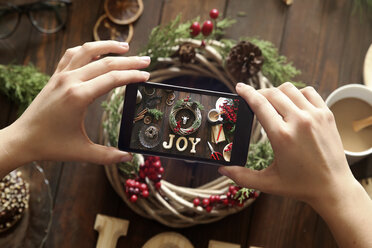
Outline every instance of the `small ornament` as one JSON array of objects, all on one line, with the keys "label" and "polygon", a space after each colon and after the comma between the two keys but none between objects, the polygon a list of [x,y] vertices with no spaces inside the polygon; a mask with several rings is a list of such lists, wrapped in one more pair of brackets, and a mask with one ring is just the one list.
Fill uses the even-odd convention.
[{"label": "small ornament", "polygon": [[226,60],[226,67],[230,74],[238,81],[247,82],[249,78],[257,74],[261,69],[263,62],[263,58],[261,50],[255,45],[246,41],[242,41],[232,48]]},{"label": "small ornament", "polygon": [[152,139],[154,139],[158,137],[159,131],[156,127],[152,126],[149,127],[145,130],[145,134],[147,138]]},{"label": "small ornament", "polygon": [[174,100],[176,96],[174,92],[172,92],[168,94],[167,99],[173,101]]},{"label": "small ornament", "polygon": [[219,15],[219,13],[218,9],[215,8],[210,11],[209,16],[213,19],[217,19]]},{"label": "small ornament", "polygon": [[155,124],[150,125],[152,126],[143,125],[140,130],[138,136],[139,136],[139,140],[141,145],[147,148],[152,148],[156,146],[160,143],[161,139],[160,128]]},{"label": "small ornament", "polygon": [[199,22],[193,22],[191,26],[190,27],[190,33],[192,36],[196,36],[200,33],[201,29]]},{"label": "small ornament", "polygon": [[206,42],[203,40],[202,39],[200,47],[203,48],[207,47],[206,46]]},{"label": "small ornament", "polygon": [[149,96],[151,96],[155,94],[155,88],[145,87],[144,88],[144,93]]},{"label": "small ornament", "polygon": [[178,51],[176,52],[176,56],[178,56],[181,62],[184,63],[188,63],[192,62],[196,55],[195,49],[191,43],[184,43],[180,45]]},{"label": "small ornament", "polygon": [[209,20],[208,20],[204,22],[202,28],[202,32],[204,36],[208,36],[212,33],[213,29],[213,23]]},{"label": "small ornament", "polygon": [[170,100],[168,99],[167,98],[166,103],[168,106],[172,106],[174,102],[174,100]]},{"label": "small ornament", "polygon": [[181,118],[183,122],[183,125],[186,125],[188,120],[191,119],[187,116],[182,116]]},{"label": "small ornament", "polygon": [[145,117],[144,118],[144,124],[148,124],[147,125],[151,123],[152,121],[152,120],[151,116],[147,116]]}]

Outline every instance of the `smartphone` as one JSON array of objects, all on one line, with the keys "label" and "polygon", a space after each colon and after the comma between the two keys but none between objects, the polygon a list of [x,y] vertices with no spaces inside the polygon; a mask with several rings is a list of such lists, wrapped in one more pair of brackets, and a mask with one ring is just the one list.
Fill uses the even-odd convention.
[{"label": "smartphone", "polygon": [[222,165],[245,165],[247,156],[254,114],[246,102],[239,95],[226,93],[182,87],[157,83],[146,82],[146,83],[131,84],[126,87],[118,146],[120,150],[148,155],[152,155]]}]

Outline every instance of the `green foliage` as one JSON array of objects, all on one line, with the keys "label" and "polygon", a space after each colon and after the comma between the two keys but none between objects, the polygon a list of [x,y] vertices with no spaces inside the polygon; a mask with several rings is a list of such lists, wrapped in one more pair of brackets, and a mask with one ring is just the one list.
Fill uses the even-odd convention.
[{"label": "green foliage", "polygon": [[29,105],[37,95],[42,89],[48,81],[50,77],[38,71],[38,69],[33,65],[31,64],[26,66],[20,65],[0,65],[0,91],[7,96],[19,106],[18,115],[22,114],[23,112]]},{"label": "green foliage", "polygon": [[265,141],[256,144],[252,144],[250,147],[249,153],[248,154],[247,163],[245,167],[255,170],[261,170],[269,166],[272,162],[274,158],[274,154],[271,145],[269,141]]},{"label": "green foliage", "polygon": [[147,113],[151,115],[157,120],[161,119],[163,115],[163,112],[157,109],[148,109]]},{"label": "green foliage", "polygon": [[[150,35],[148,44],[147,45],[140,54],[150,56],[152,62],[149,68],[151,70],[152,66],[156,63],[159,57],[169,57],[174,54],[174,50],[171,49],[176,46],[180,43],[178,39],[184,39],[191,38],[190,31],[190,27],[192,23],[196,21],[200,22],[200,17],[187,21],[183,23],[180,22],[181,16],[180,13],[177,17],[166,25],[162,26],[158,26],[153,29]],[[205,38],[202,34],[200,34],[192,38],[200,40],[216,39],[225,34],[224,30],[233,24],[235,20],[228,18],[218,20],[216,26],[218,27],[214,31],[210,36]],[[222,40],[219,42],[225,43],[225,41],[229,48],[232,42],[229,40]]]},{"label": "green foliage", "polygon": [[[103,123],[103,128],[108,135],[110,145],[116,147],[117,147],[118,141],[119,131],[122,114],[119,110],[123,101],[124,97],[120,94],[116,94],[109,102],[105,101],[102,104],[102,106],[106,112],[108,117]],[[133,177],[138,174],[140,163],[141,165],[142,156],[138,154],[133,154],[133,158],[130,162],[120,163],[118,165],[119,170],[127,177]]]},{"label": "green foliage", "polygon": [[362,18],[363,16],[363,11],[366,10],[366,12],[371,13],[372,11],[372,0],[353,0],[353,14],[357,13],[357,12],[359,13]]},{"label": "green foliage", "polygon": [[102,102],[102,106],[105,110],[108,117],[103,123],[103,127],[106,132],[107,132],[109,140],[110,145],[116,147],[118,142],[119,127],[120,125],[122,115],[120,111],[119,112],[120,107],[123,102],[123,96],[119,94],[117,94],[112,100],[108,102],[106,101]]},{"label": "green foliage", "polygon": [[[271,146],[269,141],[266,141],[255,144],[251,144],[249,152],[248,154],[247,163],[245,167],[248,168],[255,170],[261,170],[266,168],[271,164],[274,159],[274,154]],[[255,191],[253,190],[255,189],[241,188],[237,193],[234,199],[238,199],[241,203],[247,198],[248,198],[250,193]]]},{"label": "green foliage", "polygon": [[[274,86],[278,86],[283,83],[291,80],[295,76],[300,74],[300,71],[295,68],[291,62],[287,62],[287,58],[283,55],[279,55],[277,48],[269,41],[261,40],[257,38],[247,38],[249,41],[257,46],[261,49],[264,58],[264,62],[262,68],[262,72],[270,81]],[[301,82],[292,82],[298,87],[302,87],[306,85]]]}]

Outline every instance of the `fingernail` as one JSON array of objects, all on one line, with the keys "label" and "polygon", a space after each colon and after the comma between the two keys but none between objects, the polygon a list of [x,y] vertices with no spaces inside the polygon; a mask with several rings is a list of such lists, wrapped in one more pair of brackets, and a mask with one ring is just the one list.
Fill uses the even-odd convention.
[{"label": "fingernail", "polygon": [[123,47],[128,48],[129,46],[130,45],[126,42],[120,42],[120,45]]},{"label": "fingernail", "polygon": [[132,159],[132,155],[131,154],[127,154],[123,156],[120,160],[120,162],[127,162],[131,160]]},{"label": "fingernail", "polygon": [[229,173],[224,166],[222,166],[218,168],[218,172],[223,175],[229,177]]},{"label": "fingernail", "polygon": [[141,71],[141,73],[142,73],[144,77],[149,78],[150,74],[150,73],[145,71]]},{"label": "fingernail", "polygon": [[240,82],[236,84],[238,85],[235,87],[240,88],[244,86],[244,85],[245,84]]},{"label": "fingernail", "polygon": [[141,59],[141,60],[146,62],[150,62],[151,58],[148,56],[143,56],[139,58]]}]

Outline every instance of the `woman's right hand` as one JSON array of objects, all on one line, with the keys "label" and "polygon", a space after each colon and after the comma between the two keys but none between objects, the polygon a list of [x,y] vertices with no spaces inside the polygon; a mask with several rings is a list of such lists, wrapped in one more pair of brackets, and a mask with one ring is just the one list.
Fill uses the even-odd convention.
[{"label": "woman's right hand", "polygon": [[311,203],[335,194],[335,189],[341,189],[344,184],[354,184],[355,180],[350,170],[345,157],[341,140],[337,130],[333,115],[317,92],[311,86],[299,90],[290,83],[286,83],[276,88],[265,89],[257,91],[251,87],[244,84],[238,84],[236,90],[247,102],[255,113],[266,132],[273,148],[275,158],[271,166],[261,171],[255,171],[242,167],[237,166],[220,168],[221,173],[228,176],[238,184],[246,187],[258,189],[264,192],[281,195],[290,196]]}]

